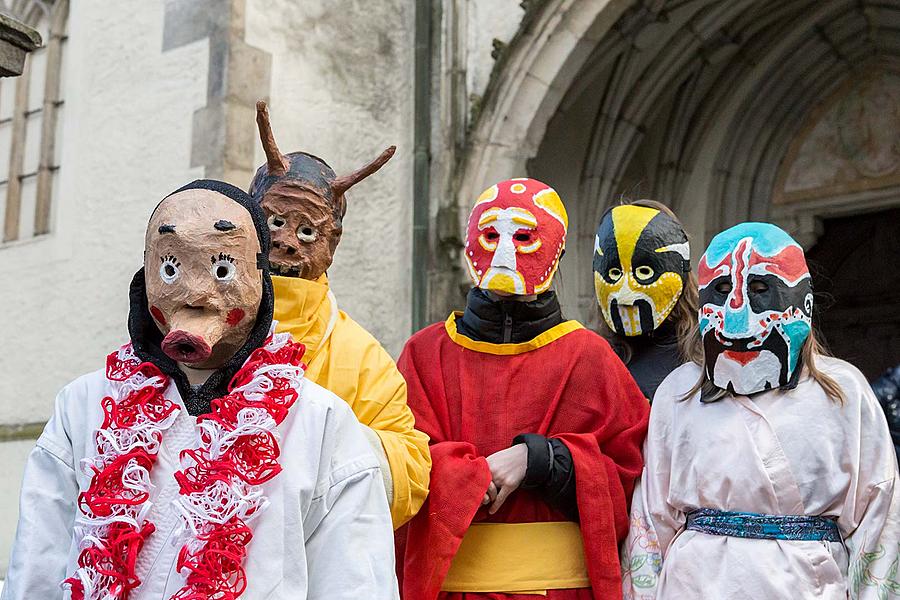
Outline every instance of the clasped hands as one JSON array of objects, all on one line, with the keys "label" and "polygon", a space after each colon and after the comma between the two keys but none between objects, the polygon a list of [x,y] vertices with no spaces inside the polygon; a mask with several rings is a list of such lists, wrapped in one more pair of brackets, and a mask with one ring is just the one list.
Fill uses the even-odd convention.
[{"label": "clasped hands", "polygon": [[526,475],[528,453],[527,446],[523,443],[519,443],[490,455],[486,458],[491,474],[492,479],[482,501],[482,505],[490,505],[488,510],[489,514],[494,514],[499,510],[510,494],[520,486]]}]

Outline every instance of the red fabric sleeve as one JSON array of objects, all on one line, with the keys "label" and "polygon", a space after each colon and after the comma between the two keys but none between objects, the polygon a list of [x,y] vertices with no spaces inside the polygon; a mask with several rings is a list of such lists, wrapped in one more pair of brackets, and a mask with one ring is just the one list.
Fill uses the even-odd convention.
[{"label": "red fabric sleeve", "polygon": [[454,556],[479,507],[491,479],[491,473],[484,458],[477,456],[475,446],[461,442],[440,442],[431,446],[432,461],[432,477],[429,497],[416,517],[409,522],[406,539],[403,576],[403,593],[405,598],[414,598],[418,600],[430,600],[437,598]]},{"label": "red fabric sleeve", "polygon": [[[428,342],[420,336],[410,340],[398,361],[398,367],[406,379],[408,388],[408,403],[416,419],[416,427],[431,437],[432,470],[428,497],[418,513],[405,527],[405,538],[398,561],[403,597],[419,600],[431,600],[437,598],[453,558],[479,507],[491,480],[491,474],[485,458],[481,457],[473,443],[446,441],[448,417],[439,378],[441,372],[430,362],[438,359],[432,348],[416,348],[417,342]],[[419,368],[415,359],[430,361]]]},{"label": "red fabric sleeve", "polygon": [[617,495],[615,488],[621,489],[616,476],[610,477],[610,471],[617,469],[610,458],[602,454],[592,434],[561,434],[556,436],[564,442],[571,452],[576,472],[576,489],[580,526],[584,545],[586,562],[594,598],[598,600],[621,598],[621,578],[618,554],[619,530],[623,525],[627,528],[628,513],[620,490]]},{"label": "red fabric sleeve", "polygon": [[576,494],[587,566],[595,600],[622,599],[621,578],[618,547],[628,534],[629,508],[635,481],[643,468],[642,445],[646,435],[650,406],[623,364],[610,351],[603,359],[604,371],[598,390],[600,397],[613,404],[601,426],[591,433],[562,433],[551,436],[563,441],[572,454],[576,478]]}]

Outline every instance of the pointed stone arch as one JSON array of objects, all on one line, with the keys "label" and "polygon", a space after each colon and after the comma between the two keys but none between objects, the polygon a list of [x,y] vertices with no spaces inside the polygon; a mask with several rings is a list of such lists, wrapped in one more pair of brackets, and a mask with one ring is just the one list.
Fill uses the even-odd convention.
[{"label": "pointed stone arch", "polygon": [[478,117],[471,130],[456,183],[456,194],[461,206],[467,206],[483,188],[498,180],[525,172],[527,160],[536,154],[549,121],[592,52],[632,2],[627,0],[549,0],[537,9],[537,13],[515,37],[501,62],[497,64],[485,94]]},{"label": "pointed stone arch", "polygon": [[[566,57],[539,56],[559,47],[545,41],[541,34],[570,15],[563,13],[542,15],[531,32],[519,37],[512,51],[518,60],[497,67],[511,72],[501,73],[471,138],[457,198],[462,208],[481,185],[524,171],[558,188],[573,216],[562,280],[562,297],[569,314],[589,319],[595,302],[589,274],[593,233],[602,212],[623,195],[657,198],[675,208],[693,235],[695,257],[713,233],[744,219],[775,220],[809,244],[816,220],[808,213],[786,212],[772,201],[779,168],[791,144],[817,105],[874,64],[885,64],[900,58],[900,6],[851,0],[737,0],[733,2],[668,0],[621,3],[582,3],[580,10],[594,9],[584,35]],[[548,3],[548,10],[560,11],[563,3]]]}]

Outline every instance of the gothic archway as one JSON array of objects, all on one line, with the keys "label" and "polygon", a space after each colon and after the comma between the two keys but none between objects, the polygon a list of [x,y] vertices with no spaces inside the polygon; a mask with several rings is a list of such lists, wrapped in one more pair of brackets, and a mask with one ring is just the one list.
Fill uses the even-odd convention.
[{"label": "gothic archway", "polygon": [[[900,55],[900,6],[843,0],[748,0],[731,2],[673,1],[633,3],[599,39],[547,124],[538,150],[528,162],[528,173],[558,187],[573,217],[562,295],[569,313],[586,320],[593,315],[593,291],[589,276],[594,228],[603,210],[623,196],[654,197],[674,207],[693,235],[695,257],[713,232],[747,219],[778,221],[808,245],[813,242],[823,213],[773,202],[782,163],[797,140],[835,94],[857,89],[870,73],[893,71]],[[862,208],[834,199],[840,211],[858,212]],[[870,210],[896,201],[890,199],[867,206]],[[532,144],[522,143],[519,152],[530,152]]]}]

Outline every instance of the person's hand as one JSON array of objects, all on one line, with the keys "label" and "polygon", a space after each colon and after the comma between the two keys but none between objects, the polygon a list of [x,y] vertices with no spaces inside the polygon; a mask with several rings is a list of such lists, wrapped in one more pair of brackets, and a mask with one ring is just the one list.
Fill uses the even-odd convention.
[{"label": "person's hand", "polygon": [[482,505],[488,505],[496,499],[498,492],[497,488],[493,481],[491,481],[482,501]]},{"label": "person's hand", "polygon": [[528,452],[527,447],[523,442],[490,455],[486,459],[493,478],[482,502],[483,506],[490,503],[489,514],[495,514],[501,507],[509,495],[519,487],[524,479],[526,473]]}]

